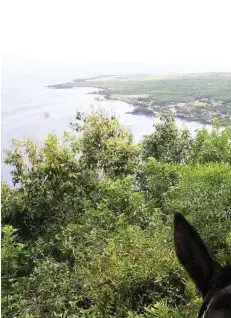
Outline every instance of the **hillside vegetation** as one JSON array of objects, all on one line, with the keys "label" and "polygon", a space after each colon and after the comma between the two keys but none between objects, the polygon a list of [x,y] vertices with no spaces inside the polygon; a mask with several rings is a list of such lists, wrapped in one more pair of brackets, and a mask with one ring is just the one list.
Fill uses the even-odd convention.
[{"label": "hillside vegetation", "polygon": [[77,79],[71,82],[64,84],[54,85],[50,87],[57,88],[90,87],[95,87],[103,89],[100,93],[109,99],[118,99],[132,104],[136,106],[135,113],[147,114],[146,108],[152,111],[147,115],[158,114],[164,110],[171,112],[174,115],[189,121],[199,121],[205,123],[212,123],[213,118],[218,118],[223,125],[231,125],[231,73],[200,73],[198,74],[170,75],[136,75],[114,76],[107,76],[95,77],[87,79]]},{"label": "hillside vegetation", "polygon": [[113,117],[107,117],[103,112],[93,113],[86,118],[78,113],[71,133],[64,132],[61,140],[50,133],[41,147],[32,140],[13,141],[13,149],[7,152],[5,162],[13,166],[12,177],[13,188],[2,182],[2,317],[128,317],[132,318],[173,317],[177,318],[196,317],[201,300],[194,287],[176,258],[173,245],[173,216],[176,211],[183,213],[195,226],[211,251],[223,264],[231,259],[231,126],[221,131],[217,124],[210,134],[206,129],[199,131],[193,140],[187,130],[179,130],[172,117],[163,117],[161,123],[157,124],[153,133],[145,137],[141,144],[135,144],[132,135]]}]

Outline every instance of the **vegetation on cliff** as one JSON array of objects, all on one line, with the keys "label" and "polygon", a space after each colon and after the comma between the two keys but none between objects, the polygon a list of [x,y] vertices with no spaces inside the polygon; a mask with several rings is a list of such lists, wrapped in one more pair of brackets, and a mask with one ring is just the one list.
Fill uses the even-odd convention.
[{"label": "vegetation on cliff", "polygon": [[153,133],[145,137],[141,144],[134,144],[132,135],[113,117],[108,117],[102,112],[90,114],[87,118],[77,114],[72,133],[64,132],[61,140],[51,133],[40,147],[33,140],[13,141],[14,149],[7,152],[6,162],[14,167],[12,174],[13,188],[2,182],[2,313],[4,317],[146,317],[196,317],[201,299],[177,260],[174,252],[172,223],[174,212],[180,211],[194,224],[210,249],[222,263],[226,263],[231,256],[231,126],[221,131],[217,123],[211,134],[205,129],[198,131],[194,140],[187,130],[179,130],[172,117],[163,117]]}]

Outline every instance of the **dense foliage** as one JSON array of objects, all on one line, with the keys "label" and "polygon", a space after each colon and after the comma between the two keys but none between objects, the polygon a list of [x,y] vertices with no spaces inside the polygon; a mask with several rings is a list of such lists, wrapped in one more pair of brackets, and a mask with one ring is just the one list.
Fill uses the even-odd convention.
[{"label": "dense foliage", "polygon": [[13,149],[6,153],[6,163],[13,166],[12,177],[13,187],[2,182],[2,313],[4,317],[138,317],[195,317],[201,300],[193,285],[176,259],[173,246],[172,220],[175,211],[180,211],[195,225],[210,249],[223,264],[231,258],[231,127],[221,130],[217,125],[210,134],[205,128],[199,132],[193,140],[187,130],[180,131],[172,118],[162,118],[162,122],[156,126],[155,132],[145,137],[142,144],[134,144],[132,135],[113,118],[108,118],[102,111],[85,118],[78,114],[71,133],[65,132],[61,141],[54,135],[49,135],[41,147],[31,140],[13,141]]}]

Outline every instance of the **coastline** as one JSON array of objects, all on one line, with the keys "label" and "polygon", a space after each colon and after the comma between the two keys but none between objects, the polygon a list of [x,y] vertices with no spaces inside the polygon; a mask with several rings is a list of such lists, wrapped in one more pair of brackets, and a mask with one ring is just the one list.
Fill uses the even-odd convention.
[{"label": "coastline", "polygon": [[[93,88],[97,90],[87,94],[101,95],[105,100],[116,100],[121,101],[133,106],[134,110],[130,114],[147,116],[150,117],[155,117],[163,113],[168,113],[187,122],[196,122],[204,124],[212,124],[214,118],[218,118],[222,127],[231,125],[231,95],[230,97],[230,101],[217,100],[216,98],[201,96],[191,96],[182,101],[174,101],[174,96],[171,101],[171,87],[166,89],[166,95],[169,101],[167,102],[156,100],[154,96],[146,89],[146,93],[140,93],[136,86],[138,75],[129,77],[129,75],[121,77],[109,75],[102,75],[102,76],[87,78],[80,78],[66,83],[62,83],[46,86],[50,89],[68,89],[80,87]],[[126,82],[127,86],[130,80],[129,92],[127,93],[122,84]],[[145,88],[145,83],[150,83],[150,81],[140,81],[139,84],[141,83]]]}]

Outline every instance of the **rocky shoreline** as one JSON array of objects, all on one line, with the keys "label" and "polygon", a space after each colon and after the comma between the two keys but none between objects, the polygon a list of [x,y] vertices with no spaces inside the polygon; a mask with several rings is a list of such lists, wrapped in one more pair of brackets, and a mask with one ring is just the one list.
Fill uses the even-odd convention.
[{"label": "rocky shoreline", "polygon": [[[129,113],[136,115],[144,115],[150,117],[159,115],[161,113],[166,112],[171,114],[176,117],[180,118],[187,121],[196,121],[205,124],[211,124],[214,118],[218,118],[220,124],[226,126],[231,124],[231,95],[229,100],[219,100],[215,98],[200,96],[190,96],[186,98],[184,102],[180,102],[172,101],[168,102],[160,101],[155,99],[155,94],[137,94],[135,86],[130,91],[135,93],[124,93],[122,88],[118,94],[116,88],[117,86],[113,87],[113,83],[108,78],[114,79],[113,81],[117,80],[116,76],[111,76],[107,76],[93,77],[84,79],[82,78],[76,79],[70,82],[47,86],[47,88],[60,89],[67,89],[79,87],[93,87],[99,89],[89,94],[103,95],[104,99],[113,100],[117,100],[125,102],[134,106],[134,110]],[[167,91],[168,95],[169,91]]]}]

